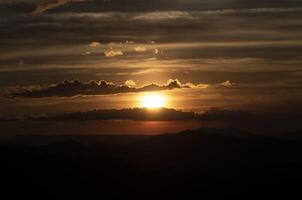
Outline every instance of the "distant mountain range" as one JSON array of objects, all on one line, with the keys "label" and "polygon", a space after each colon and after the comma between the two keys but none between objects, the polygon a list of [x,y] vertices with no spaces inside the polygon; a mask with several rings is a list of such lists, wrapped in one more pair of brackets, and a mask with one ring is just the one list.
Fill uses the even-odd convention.
[{"label": "distant mountain range", "polygon": [[233,197],[271,197],[300,195],[300,189],[302,178],[302,157],[302,142],[278,137],[256,136],[237,129],[201,129],[194,131],[186,131],[175,134],[166,134],[150,137],[134,136],[84,136],[66,137],[36,136],[17,138],[5,141],[0,145],[1,167],[3,174],[1,180],[5,183],[3,191],[7,192],[13,189],[20,192],[10,194],[17,197],[25,193],[41,196],[57,198],[103,198],[107,197],[118,198],[140,198],[149,199],[158,197],[165,198],[190,197],[194,193],[195,197],[206,199]]}]

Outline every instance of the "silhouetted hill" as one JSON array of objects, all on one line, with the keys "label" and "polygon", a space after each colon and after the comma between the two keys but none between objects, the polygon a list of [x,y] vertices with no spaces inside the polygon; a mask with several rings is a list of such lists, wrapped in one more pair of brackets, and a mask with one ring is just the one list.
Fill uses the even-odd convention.
[{"label": "silhouetted hill", "polygon": [[194,131],[186,131],[175,134],[167,134],[145,138],[137,139],[123,143],[108,143],[104,144],[96,143],[85,144],[69,139],[56,141],[45,145],[37,146],[17,144],[0,144],[1,170],[4,174],[1,179],[5,184],[3,191],[15,190],[19,193],[9,193],[12,197],[26,194],[56,198],[78,198],[83,199],[100,198],[147,199],[180,198],[189,199],[194,194],[196,198],[211,199],[233,197],[238,197],[246,199],[260,197],[274,198],[283,196],[289,198],[293,195],[300,195],[302,158],[301,159],[302,147],[301,142],[287,139],[260,136],[256,136],[236,129],[202,129]]}]

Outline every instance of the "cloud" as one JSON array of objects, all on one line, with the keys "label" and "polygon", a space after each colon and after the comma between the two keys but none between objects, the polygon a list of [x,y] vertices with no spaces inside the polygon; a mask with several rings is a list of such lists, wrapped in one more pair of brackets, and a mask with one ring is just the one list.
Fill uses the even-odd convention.
[{"label": "cloud", "polygon": [[132,20],[136,20],[151,21],[158,21],[167,20],[184,19],[193,19],[192,15],[188,12],[182,11],[157,11],[153,12],[143,13],[133,16],[132,19]]},{"label": "cloud", "polygon": [[125,44],[136,44],[134,43],[136,42],[127,40],[126,39]]},{"label": "cloud", "polygon": [[123,56],[124,54],[122,51],[118,50],[119,51],[110,50],[109,51],[105,51],[104,54],[106,57],[110,57]]},{"label": "cloud", "polygon": [[197,89],[205,89],[209,87],[211,85],[202,83],[195,84],[193,83],[186,83],[186,86],[190,87],[188,88]]},{"label": "cloud", "polygon": [[216,10],[204,11],[200,11],[199,14],[211,15],[218,14],[224,15],[225,14],[272,14],[281,13],[294,12],[298,12],[302,11],[302,8],[298,7],[294,8],[293,7],[291,8],[259,8],[241,9],[230,9]]},{"label": "cloud", "polygon": [[231,87],[236,85],[236,83],[234,82],[229,81],[231,80],[227,80],[221,83],[221,85],[225,87]]},{"label": "cloud", "polygon": [[151,112],[146,108],[131,108],[127,109],[119,109],[121,110],[114,109],[96,110],[85,112],[77,112],[66,114],[54,116],[31,117],[28,119],[35,120],[52,120],[63,121],[67,120],[78,121],[85,121],[106,120],[137,120],[144,121],[144,120],[148,121],[152,120],[153,121],[161,121],[194,120],[198,120],[199,115],[193,112],[185,112],[173,109],[163,108],[158,109],[157,112]]},{"label": "cloud", "polygon": [[[208,17],[220,16],[221,17],[229,17],[235,15],[245,16],[261,14],[273,15],[276,14],[299,13],[302,11],[302,7],[293,7],[291,8],[262,8],[240,9],[231,9],[211,10],[189,11],[156,11],[134,12],[123,12],[111,10],[106,12],[102,11],[88,12],[68,12],[50,13],[44,16],[53,19],[63,19],[68,20],[73,19],[100,20],[104,19],[108,20],[108,18],[123,20],[125,19],[139,22],[167,22],[172,20],[176,22],[184,20],[191,21],[201,20]],[[135,42],[130,40],[125,42],[130,44],[134,44]]]},{"label": "cloud", "polygon": [[[66,121],[85,121],[108,120],[130,120],[151,121],[149,120],[164,121],[190,120],[211,121],[236,122],[238,123],[243,122],[253,123],[255,122],[262,123],[267,123],[282,122],[296,120],[301,118],[301,113],[291,113],[291,115],[277,115],[273,113],[265,113],[253,112],[245,110],[236,110],[213,107],[201,113],[192,112],[188,112],[171,108],[160,108],[155,111],[157,112],[152,112],[147,108],[137,108],[115,109],[107,109],[95,110],[83,112],[74,112],[65,114],[61,114],[52,116],[43,115],[39,116],[33,116],[24,119],[34,120],[38,120],[43,121],[43,120]],[[2,119],[5,120],[16,121],[19,119]]]},{"label": "cloud", "polygon": [[[120,85],[105,81],[98,81],[100,82],[92,81],[85,83],[81,82],[77,80],[71,81],[66,81],[41,89],[33,90],[27,89],[21,92],[17,92],[12,95],[15,97],[35,98],[48,97],[70,97],[80,95],[104,95],[124,93],[135,93],[151,91],[155,91],[170,90],[184,88],[190,88],[186,84],[182,84],[176,79],[171,79],[165,84],[161,85],[153,83],[145,85],[141,87],[134,87],[126,85]],[[135,82],[125,81],[129,84]]]},{"label": "cloud", "polygon": [[125,85],[129,87],[135,87],[136,85],[135,81],[131,80],[127,80],[126,82],[125,80]]},{"label": "cloud", "polygon": [[63,5],[69,3],[70,3],[74,0],[49,0],[44,2],[38,3],[36,8],[32,13],[33,15],[37,15],[42,14],[46,11]]},{"label": "cloud", "polygon": [[91,42],[89,45],[89,47],[96,48],[96,47],[100,47],[101,45],[101,43],[99,42],[93,41],[95,42]]},{"label": "cloud", "polygon": [[138,46],[139,47],[135,47],[134,50],[137,52],[144,52],[148,49],[146,47]]},{"label": "cloud", "polygon": [[[66,4],[78,2],[82,2],[93,1],[95,0],[45,0],[47,1],[35,0],[37,1],[32,1],[34,3],[36,3],[36,9],[30,14],[34,15],[38,15],[42,14],[48,10],[49,10],[62,6]],[[30,1],[23,1],[26,2],[30,2]]]},{"label": "cloud", "polygon": [[159,55],[160,55],[164,54],[163,50],[162,50],[158,48],[157,48],[154,50],[154,54]]},{"label": "cloud", "polygon": [[282,114],[282,112],[266,112],[246,110],[237,110],[221,108],[215,107],[213,107],[206,110],[198,115],[198,119],[208,121],[216,121],[231,122],[235,122],[237,126],[241,126],[242,124],[240,123],[248,123],[249,125],[252,123],[256,123],[259,127],[263,128],[270,124],[271,125],[275,126],[276,124],[277,123],[282,124],[288,127],[289,126],[284,124],[290,124],[296,121],[302,117],[300,112],[292,111],[294,112],[289,112],[286,114]]},{"label": "cloud", "polygon": [[169,88],[167,89],[183,88],[190,88],[184,84],[183,84],[177,79],[169,79],[166,84],[165,87]]},{"label": "cloud", "polygon": [[260,115],[257,115],[253,113],[247,111],[237,110],[231,110],[227,109],[217,108],[213,107],[215,108],[210,108],[203,113],[198,117],[202,120],[214,120],[233,121],[252,120],[256,120],[260,118]]},{"label": "cloud", "polygon": [[52,115],[33,115],[23,118],[0,118],[0,123],[14,122],[36,121],[88,121],[111,120],[127,120],[150,121],[176,121],[180,120],[182,121],[189,120],[210,121],[233,123],[238,127],[246,123],[250,125],[252,123],[257,127],[261,128],[265,127],[269,124],[275,127],[276,123],[282,126],[285,125],[286,127],[302,117],[300,112],[291,112],[286,115],[282,115],[282,113],[277,114],[273,112],[266,113],[243,110],[236,110],[213,107],[201,113],[183,111],[170,108],[160,108],[155,111],[157,112],[152,112],[147,108],[135,108],[113,109],[104,109],[79,112],[75,112]]}]

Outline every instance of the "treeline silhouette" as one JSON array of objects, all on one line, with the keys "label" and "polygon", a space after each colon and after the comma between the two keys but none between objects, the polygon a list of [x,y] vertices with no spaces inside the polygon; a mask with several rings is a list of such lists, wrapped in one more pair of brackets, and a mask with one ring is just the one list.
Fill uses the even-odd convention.
[{"label": "treeline silhouette", "polygon": [[[2,141],[0,146],[1,168],[2,194],[9,194],[11,198],[16,197],[22,197],[62,199],[113,199],[171,199],[176,198],[191,199],[195,198],[204,199],[225,199],[229,197],[239,197],[244,199],[285,197],[290,199],[294,195],[301,195],[300,191],[302,179],[302,160],[301,156],[302,150],[301,140],[295,140],[291,137],[287,139],[286,135],[276,137],[256,136],[249,133],[235,129],[201,129],[194,131],[186,131],[179,133],[148,137],[134,137],[126,142],[110,142],[108,136],[94,136],[95,143],[81,143],[78,137],[74,139],[70,136],[62,140],[57,140],[37,145],[30,145],[22,140],[10,140]],[[45,140],[49,141],[49,137],[39,136],[38,141]],[[32,135],[32,141],[36,138]],[[107,140],[101,139],[107,137]]]}]

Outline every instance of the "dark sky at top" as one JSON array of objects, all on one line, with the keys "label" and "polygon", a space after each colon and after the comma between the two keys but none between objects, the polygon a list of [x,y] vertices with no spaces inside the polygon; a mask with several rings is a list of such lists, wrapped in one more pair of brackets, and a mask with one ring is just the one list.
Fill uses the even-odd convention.
[{"label": "dark sky at top", "polygon": [[[70,1],[72,5],[62,6],[61,11],[77,11],[81,12],[94,11],[119,11],[160,10],[197,10],[220,9],[241,9],[252,8],[275,7],[298,7],[302,5],[302,2],[299,0],[256,0],[252,1],[246,0],[59,0],[62,2],[66,2],[67,5]],[[24,10],[28,9],[36,3],[47,2],[47,0],[1,0],[0,3],[12,10]]]}]

